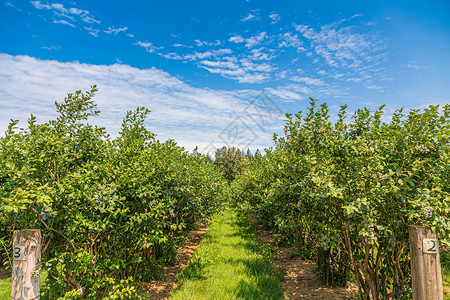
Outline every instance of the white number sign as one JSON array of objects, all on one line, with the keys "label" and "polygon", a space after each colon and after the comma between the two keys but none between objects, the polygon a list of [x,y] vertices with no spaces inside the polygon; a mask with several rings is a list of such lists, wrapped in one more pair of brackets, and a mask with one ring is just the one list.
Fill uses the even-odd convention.
[{"label": "white number sign", "polygon": [[13,250],[13,256],[14,260],[20,261],[24,261],[26,260],[25,255],[25,246],[15,246]]},{"label": "white number sign", "polygon": [[438,243],[437,239],[423,239],[423,251],[424,253],[435,254],[439,253]]}]

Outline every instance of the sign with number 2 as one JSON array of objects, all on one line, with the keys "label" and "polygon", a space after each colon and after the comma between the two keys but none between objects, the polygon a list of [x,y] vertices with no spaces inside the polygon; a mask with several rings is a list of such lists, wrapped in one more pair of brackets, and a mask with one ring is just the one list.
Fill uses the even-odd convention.
[{"label": "sign with number 2", "polygon": [[439,253],[438,244],[438,243],[437,239],[423,239],[423,251],[424,253],[435,254]]}]

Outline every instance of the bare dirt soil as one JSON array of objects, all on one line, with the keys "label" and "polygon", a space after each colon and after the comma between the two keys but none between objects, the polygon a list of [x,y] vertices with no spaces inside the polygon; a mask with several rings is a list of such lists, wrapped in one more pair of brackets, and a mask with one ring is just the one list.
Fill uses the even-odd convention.
[{"label": "bare dirt soil", "polygon": [[278,256],[274,263],[276,269],[286,271],[282,285],[285,291],[285,299],[334,299],[338,300],[347,299],[357,299],[357,288],[354,284],[346,288],[331,288],[321,285],[315,275],[315,264],[313,263],[307,262],[298,257],[292,257],[292,248],[289,248],[276,245],[275,240],[276,235],[270,230],[264,229],[262,225],[256,224],[251,216],[249,216],[249,222],[253,223],[256,228],[260,239],[262,243],[270,244],[278,249]]},{"label": "bare dirt soil", "polygon": [[201,224],[199,229],[190,232],[187,239],[188,241],[177,250],[177,254],[178,258],[175,263],[164,268],[164,281],[153,281],[149,283],[143,283],[143,288],[149,295],[147,299],[169,299],[173,291],[178,287],[177,278],[178,275],[183,269],[187,267],[189,259],[191,258],[192,254],[198,247],[203,237],[208,230],[208,228],[205,224]]},{"label": "bare dirt soil", "polygon": [[8,271],[4,266],[0,266],[0,280],[3,279],[5,279],[11,277],[11,272],[10,268]]}]

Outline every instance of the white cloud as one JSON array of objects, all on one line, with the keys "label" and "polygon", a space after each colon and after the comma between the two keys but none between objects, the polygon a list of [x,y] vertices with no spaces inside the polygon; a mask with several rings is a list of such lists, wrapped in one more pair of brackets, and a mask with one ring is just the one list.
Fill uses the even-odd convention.
[{"label": "white cloud", "polygon": [[[262,61],[266,60],[271,60],[276,57],[271,52],[270,54],[262,51],[266,50],[262,47],[261,48],[253,49],[250,50],[251,54],[252,55],[248,55],[247,58],[253,60],[260,60]],[[270,53],[270,50],[269,51]]]},{"label": "white cloud", "polygon": [[179,48],[177,47],[188,48],[194,48],[191,46],[185,45],[183,44],[178,43],[174,44],[171,46],[176,47]]},{"label": "white cloud", "polygon": [[405,66],[407,67],[415,70],[420,70],[428,68],[426,66],[418,65],[413,63],[409,63]]},{"label": "white cloud", "polygon": [[244,38],[240,35],[234,35],[230,37],[228,41],[231,42],[236,43],[240,43],[244,42]]},{"label": "white cloud", "polygon": [[211,73],[220,75],[223,77],[235,80],[241,83],[259,83],[264,81],[268,79],[272,70],[272,66],[264,63],[262,64],[255,64],[246,60],[242,59],[239,61],[234,62],[232,61],[200,61],[198,66],[204,69]]},{"label": "white cloud", "polygon": [[256,17],[256,15],[249,13],[247,16],[240,20],[243,22],[244,22],[255,19]]},{"label": "white cloud", "polygon": [[272,21],[271,24],[274,24],[280,21],[281,19],[282,18],[278,15],[280,14],[272,13],[269,16],[269,17]]},{"label": "white cloud", "polygon": [[291,78],[290,79],[290,80],[301,83],[304,83],[308,85],[312,85],[321,86],[325,85],[325,82],[320,79],[316,79],[308,77],[303,77],[295,76]]},{"label": "white cloud", "polygon": [[53,23],[60,24],[68,25],[69,26],[74,27],[76,26],[71,23],[65,20],[54,20]]},{"label": "white cloud", "polygon": [[226,48],[222,49],[217,49],[204,52],[198,52],[196,51],[192,54],[187,54],[182,57],[186,60],[195,61],[196,61],[200,59],[211,58],[211,57],[216,58],[225,54],[231,54],[233,50]]},{"label": "white cloud", "polygon": [[51,51],[54,50],[56,51],[61,49],[62,48],[58,45],[56,46],[51,46],[49,47],[45,46],[41,47],[42,49]]},{"label": "white cloud", "polygon": [[140,106],[146,106],[152,111],[146,124],[149,129],[158,134],[158,138],[162,140],[173,138],[183,146],[193,149],[195,145],[199,145],[201,150],[212,142],[218,147],[225,143],[218,136],[238,116],[255,131],[257,137],[252,148],[270,145],[273,128],[282,124],[278,119],[265,130],[258,129],[244,112],[248,104],[259,93],[250,90],[232,91],[217,91],[193,87],[167,73],[155,68],[147,69],[139,69],[124,65],[91,65],[74,62],[61,62],[50,60],[41,60],[27,56],[13,56],[6,54],[0,54],[0,114],[0,131],[4,133],[11,118],[20,120],[20,126],[26,126],[25,122],[31,113],[35,114],[41,123],[56,117],[54,101],[61,101],[67,93],[79,90],[87,90],[91,84],[98,84],[99,90],[94,99],[102,114],[89,122],[105,127],[114,137],[119,132],[121,121],[127,111]]},{"label": "white cloud", "polygon": [[292,32],[287,32],[283,34],[280,34],[280,38],[281,42],[278,46],[279,48],[284,47],[291,47],[296,48],[300,51],[306,51],[306,49],[300,46],[304,43],[299,39],[299,38],[297,34],[293,34]]},{"label": "white cloud", "polygon": [[81,15],[86,15],[90,13],[86,10],[84,10],[76,8],[69,8],[69,12],[70,14]]},{"label": "white cloud", "polygon": [[147,52],[152,53],[156,51],[157,50],[161,49],[161,47],[157,47],[153,45],[153,43],[146,41],[145,42],[141,41],[137,41],[137,42],[133,44],[136,45],[143,47]]},{"label": "white cloud", "polygon": [[94,23],[98,24],[102,22],[96,19],[91,15],[90,15],[89,11],[73,7],[69,8],[64,7],[64,5],[59,3],[44,4],[39,1],[32,1],[30,2],[36,9],[45,10],[49,10],[58,16],[67,18],[75,22],[75,17],[80,19],[82,21],[88,23]]},{"label": "white cloud", "polygon": [[283,100],[300,100],[305,99],[305,97],[291,90],[282,88],[277,89],[271,88],[266,88],[265,90],[271,94],[282,99]]},{"label": "white cloud", "polygon": [[196,44],[196,46],[217,46],[221,44],[221,42],[222,41],[218,40],[211,42],[206,41],[202,41],[198,39],[194,40],[194,41]]},{"label": "white cloud", "polygon": [[48,9],[48,10],[52,9],[52,6],[47,4],[43,4],[39,1],[31,1],[31,3],[35,8],[40,9]]},{"label": "white cloud", "polygon": [[170,52],[172,53],[165,53],[167,54],[160,53],[156,53],[159,55],[168,59],[177,60],[183,60],[184,58],[176,53],[174,52]]},{"label": "white cloud", "polygon": [[[241,83],[260,83],[270,78],[272,73],[275,69],[272,65],[266,62],[275,58],[275,53],[276,49],[265,49],[264,47],[254,48],[267,40],[270,41],[271,39],[265,31],[245,39],[240,35],[235,34],[229,38],[228,42],[235,43],[245,43],[246,48],[248,48],[248,52],[234,53],[230,48],[218,49],[212,49],[204,52],[194,51],[193,53],[181,54],[175,52],[167,53],[158,53],[159,55],[169,59],[197,62],[197,66],[211,73],[216,74],[229,79],[235,80]],[[213,42],[207,42],[196,39],[194,41],[198,47],[206,45],[215,46],[221,44],[220,39]]]},{"label": "white cloud", "polygon": [[[174,52],[163,54],[165,53],[159,53],[157,54],[169,59],[197,62],[197,66],[211,73],[216,74],[229,79],[235,80],[241,83],[257,83],[267,80],[274,69],[272,65],[264,62],[273,59],[272,55],[263,52],[263,48],[251,50],[251,54],[245,55],[246,54],[233,55],[233,51],[228,48],[217,49],[200,52],[196,51],[192,53],[182,55]],[[141,42],[140,46],[146,47],[154,51],[153,45],[147,42],[145,43]]]},{"label": "white cloud", "polygon": [[384,90],[385,89],[381,86],[377,85],[371,85],[363,84],[366,88],[370,90],[370,89],[377,90],[383,92]]},{"label": "white cloud", "polygon": [[338,26],[345,20],[325,25],[318,30],[313,29],[306,25],[298,25],[294,24],[295,29],[301,33],[304,38],[310,40],[311,46],[318,55],[325,59],[328,64],[333,67],[343,67],[357,69],[362,67],[365,63],[369,63],[375,65],[382,61],[384,57],[382,52],[386,47],[386,43],[378,38],[375,34],[365,33],[357,33],[353,26],[347,27]]},{"label": "white cloud", "polygon": [[94,23],[98,24],[101,23],[98,19],[97,21],[94,17],[88,16],[86,16],[82,18],[83,21],[87,23]]},{"label": "white cloud", "polygon": [[[325,25],[317,29],[312,28],[307,25],[299,25],[293,24],[295,28],[309,43],[309,47],[313,52],[307,52],[306,56],[312,56],[313,63],[319,65],[323,62],[334,69],[330,76],[336,79],[357,82],[361,85],[369,89],[380,89],[381,83],[387,80],[387,75],[383,66],[387,61],[386,50],[388,46],[387,42],[379,37],[378,34],[372,31],[367,31],[367,27],[355,25],[347,26],[345,25],[348,20],[342,18],[340,21]],[[361,81],[352,80],[357,77],[362,78],[367,78],[367,80]]]},{"label": "white cloud", "polygon": [[244,41],[246,41],[245,47],[250,48],[260,44],[266,37],[267,39],[267,32],[262,32],[256,35],[252,36]]},{"label": "white cloud", "polygon": [[113,27],[109,27],[108,30],[103,31],[108,34],[112,34],[116,35],[121,32],[127,31],[128,29],[128,27],[121,27],[117,28]]},{"label": "white cloud", "polygon": [[100,32],[100,30],[98,29],[96,29],[92,27],[84,27],[89,34],[95,37],[96,37],[100,36],[98,35]]},{"label": "white cloud", "polygon": [[245,42],[245,46],[248,48],[251,48],[258,45],[263,41],[269,37],[267,33],[268,32],[259,32],[261,33],[248,37],[250,38],[244,38],[240,35],[236,34],[230,37],[228,41],[234,43],[241,43]]}]

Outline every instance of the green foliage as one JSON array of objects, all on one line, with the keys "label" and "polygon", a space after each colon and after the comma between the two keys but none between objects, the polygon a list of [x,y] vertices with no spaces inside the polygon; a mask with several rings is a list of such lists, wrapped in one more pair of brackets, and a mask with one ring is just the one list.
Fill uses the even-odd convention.
[{"label": "green foliage", "polygon": [[0,211],[1,255],[4,263],[8,265],[13,230],[29,228],[41,229],[43,237],[43,253],[42,268],[48,271],[47,283],[48,289],[43,291],[43,297],[79,298],[136,299],[141,297],[136,292],[137,282],[160,278],[162,265],[175,259],[175,246],[180,237],[198,221],[212,216],[226,199],[228,184],[214,165],[207,162],[205,157],[197,153],[189,154],[172,140],[162,143],[155,139],[155,135],[144,127],[144,122],[149,110],[143,107],[127,113],[119,137],[111,141],[104,129],[89,124],[88,119],[99,114],[92,99],[97,89],[94,85],[90,92],[69,94],[63,102],[56,104],[58,115],[57,119],[38,125],[34,116],[30,117],[27,129],[17,128],[17,121],[12,121],[4,138],[0,139]]},{"label": "green foliage", "polygon": [[317,260],[319,278],[332,285],[343,285],[349,279],[350,273],[357,282],[363,299],[368,299],[369,295],[374,299],[410,299],[410,287],[409,252],[407,226],[412,224],[429,226],[437,232],[442,246],[450,246],[450,222],[449,179],[450,173],[449,150],[450,126],[450,104],[443,107],[431,106],[423,111],[413,110],[406,115],[401,109],[395,112],[390,122],[382,122],[383,107],[373,113],[367,109],[360,109],[347,121],[346,106],[341,107],[336,123],[331,122],[326,103],[317,108],[315,100],[311,99],[310,111],[303,117],[301,113],[286,116],[285,136],[275,139],[275,149],[268,149],[265,156],[254,159],[246,164],[242,173],[232,184],[235,202],[243,208],[252,209],[265,224],[278,230],[288,242],[296,246],[303,257]]},{"label": "green foliage", "polygon": [[224,176],[229,182],[233,181],[236,176],[241,172],[241,165],[244,160],[244,156],[240,150],[234,147],[228,147],[224,146],[221,148],[216,150],[214,164],[217,165],[222,172]]}]

